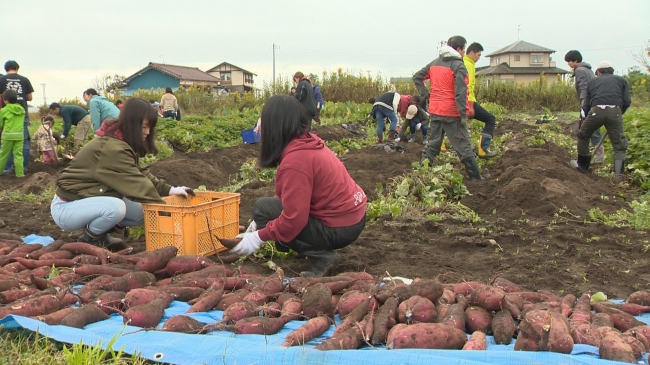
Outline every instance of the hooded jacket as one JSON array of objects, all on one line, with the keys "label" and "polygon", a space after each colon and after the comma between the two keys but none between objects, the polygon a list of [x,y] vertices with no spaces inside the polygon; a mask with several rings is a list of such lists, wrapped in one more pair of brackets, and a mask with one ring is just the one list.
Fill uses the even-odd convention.
[{"label": "hooded jacket", "polygon": [[316,103],[315,98],[314,91],[308,78],[303,77],[297,85],[296,90],[295,97],[298,99],[305,109],[310,117],[314,117],[317,113]]},{"label": "hooded jacket", "polygon": [[258,231],[261,240],[273,240],[281,242],[291,242],[306,226],[310,216],[320,220],[325,226],[333,228],[351,226],[361,221],[365,214],[366,196],[362,188],[358,186],[348,173],[345,167],[332,151],[325,147],[324,142],[317,136],[308,132],[290,141],[282,153],[276,176],[275,188],[276,196],[281,199],[283,208],[280,217],[267,223],[266,227]]},{"label": "hooded jacket", "polygon": [[16,141],[24,140],[24,130],[26,130],[25,123],[25,110],[21,104],[15,103],[11,104],[6,104],[0,111],[0,131],[2,131],[1,140]]},{"label": "hooded jacket", "polygon": [[463,58],[463,62],[467,70],[468,74],[468,92],[469,92],[468,96],[468,100],[472,102],[476,102],[476,99],[474,91],[476,83],[475,61],[466,55]]},{"label": "hooded jacket", "polygon": [[168,195],[171,185],[153,176],[148,169],[141,166],[138,155],[123,139],[122,130],[117,130],[111,133],[107,130],[107,126],[111,126],[115,121],[108,119],[96,133],[96,136],[79,151],[68,167],[64,169],[58,179],[56,194],[61,198],[68,201],[100,196],[113,197],[121,199],[125,197],[133,201],[143,203],[165,203],[160,197]]},{"label": "hooded jacket", "polygon": [[104,97],[98,95],[94,95],[90,100],[88,104],[89,109],[94,131],[98,131],[105,120],[112,119],[118,119],[120,111],[120,109],[111,102]]},{"label": "hooded jacket", "polygon": [[160,107],[161,108],[163,112],[168,111],[172,111],[176,112],[177,109],[178,111],[178,104],[177,99],[174,94],[169,93],[165,93],[161,98]]},{"label": "hooded jacket", "polygon": [[595,75],[590,64],[585,62],[580,62],[574,71],[574,81],[577,93],[579,103],[581,104],[583,100],[587,101],[587,90],[588,84],[591,79],[595,78]]},{"label": "hooded jacket", "polygon": [[[467,115],[468,105],[468,73],[460,54],[455,50],[448,46],[443,46],[439,52],[439,57],[414,74],[413,81],[423,97],[429,97],[429,113],[437,116],[444,117],[459,118]],[[430,92],[426,87],[423,82],[430,79]]]}]

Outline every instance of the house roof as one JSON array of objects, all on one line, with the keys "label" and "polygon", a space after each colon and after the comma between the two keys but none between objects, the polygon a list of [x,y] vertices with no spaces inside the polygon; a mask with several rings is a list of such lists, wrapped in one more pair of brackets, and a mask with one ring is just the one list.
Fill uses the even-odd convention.
[{"label": "house roof", "polygon": [[232,67],[245,72],[248,73],[252,74],[255,76],[257,76],[258,75],[252,72],[227,62],[223,62],[206,71],[207,72],[217,72],[219,71],[218,68],[223,65],[229,65]]},{"label": "house roof", "polygon": [[476,75],[492,75],[515,74],[540,74],[543,72],[546,74],[569,74],[570,72],[560,68],[556,67],[511,67],[506,63],[504,62],[496,66],[491,66],[486,68],[482,68],[476,72]]},{"label": "house roof", "polygon": [[522,40],[519,40],[515,42],[502,48],[487,55],[487,57],[490,57],[506,53],[521,52],[529,53],[534,52],[550,53],[554,53],[556,51],[551,49],[536,45]]},{"label": "house roof", "polygon": [[147,66],[125,79],[123,84],[128,84],[133,79],[149,69],[153,69],[183,81],[188,81],[200,83],[202,82],[209,83],[218,83],[220,80],[214,76],[202,71],[195,67],[193,67],[174,65],[162,64],[150,62]]}]

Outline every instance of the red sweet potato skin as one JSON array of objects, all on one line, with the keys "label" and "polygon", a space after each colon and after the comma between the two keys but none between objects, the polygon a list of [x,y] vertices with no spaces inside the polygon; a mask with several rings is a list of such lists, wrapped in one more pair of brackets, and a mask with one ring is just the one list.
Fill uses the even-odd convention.
[{"label": "red sweet potato skin", "polygon": [[463,346],[462,350],[487,350],[487,341],[486,334],[481,331],[476,331],[472,333],[470,338],[467,343]]},{"label": "red sweet potato skin", "polygon": [[473,289],[470,299],[470,304],[474,306],[479,306],[489,311],[496,311],[501,310],[501,300],[505,297],[506,293],[500,288],[487,286],[480,286]]},{"label": "red sweet potato skin", "polygon": [[234,323],[244,318],[246,318],[258,316],[259,312],[256,305],[254,303],[246,301],[238,301],[228,307],[223,313],[222,322],[229,324]]},{"label": "red sweet potato skin", "polygon": [[492,320],[492,325],[491,325],[494,337],[495,342],[498,344],[503,344],[507,345],[510,344],[512,340],[517,328],[516,324],[511,315],[508,311],[500,311],[495,314]]},{"label": "red sweet potato skin", "polygon": [[169,304],[164,298],[157,298],[149,303],[129,308],[123,315],[125,324],[145,328],[151,328],[156,326],[161,320],[165,310]]},{"label": "red sweet potato skin", "polygon": [[465,310],[466,329],[468,333],[473,333],[476,331],[480,331],[487,334],[491,332],[492,315],[484,309],[480,307],[475,306],[471,306]]},{"label": "red sweet potato skin", "polygon": [[342,295],[338,303],[337,307],[339,315],[343,318],[347,316],[351,312],[362,302],[369,299],[369,310],[372,308],[378,308],[377,302],[375,298],[368,293],[354,290],[345,293]]},{"label": "red sweet potato skin", "polygon": [[426,349],[462,349],[467,341],[465,332],[443,324],[433,323],[420,323],[403,327],[394,333],[391,333],[391,342],[387,343],[387,349],[415,348]]},{"label": "red sweet potato skin", "polygon": [[191,317],[182,315],[177,315],[168,319],[163,325],[163,330],[171,332],[184,333],[195,333],[197,334],[201,332],[204,326],[201,322],[198,321]]},{"label": "red sweet potato skin", "polygon": [[169,246],[153,251],[149,252],[144,256],[139,259],[134,268],[139,271],[145,271],[151,273],[153,273],[166,267],[169,261],[177,255],[178,249],[174,246]]},{"label": "red sweet potato skin", "polygon": [[19,315],[31,317],[38,316],[43,316],[54,312],[60,309],[60,301],[55,295],[44,295],[27,300],[23,302],[10,304],[4,307],[0,308],[0,319],[5,317],[8,315]]},{"label": "red sweet potato skin", "polygon": [[332,292],[325,284],[318,283],[307,288],[302,298],[303,313],[306,317],[311,318],[321,315],[325,315],[331,318],[333,318],[334,309],[331,302]]},{"label": "red sweet potato skin", "polygon": [[322,334],[329,329],[331,322],[329,318],[325,316],[319,316],[309,320],[300,327],[288,334],[282,346],[290,346],[301,345]]},{"label": "red sweet potato skin", "polygon": [[603,337],[599,349],[600,357],[607,360],[611,360],[632,363],[636,363],[637,361],[632,348],[623,338],[619,333],[611,332]]},{"label": "red sweet potato skin", "polygon": [[236,322],[234,326],[235,333],[242,334],[272,335],[277,333],[290,319],[286,317],[279,317],[275,318],[267,317],[250,317],[248,318],[244,318]]},{"label": "red sweet potato skin", "polygon": [[103,320],[107,319],[110,317],[96,306],[91,304],[87,304],[74,311],[69,314],[59,324],[80,329],[84,327],[88,324],[97,322]]},{"label": "red sweet potato skin", "polygon": [[398,312],[398,319],[400,323],[405,323],[409,324],[416,323],[432,323],[436,321],[437,317],[437,312],[433,302],[426,298],[415,295],[399,304]]}]

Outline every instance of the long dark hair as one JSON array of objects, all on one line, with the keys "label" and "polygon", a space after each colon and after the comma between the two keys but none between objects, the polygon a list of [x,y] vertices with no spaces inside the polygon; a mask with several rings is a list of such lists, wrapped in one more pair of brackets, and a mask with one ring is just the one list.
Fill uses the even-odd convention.
[{"label": "long dark hair", "polygon": [[[110,135],[117,130],[122,130],[123,140],[135,151],[138,156],[143,157],[147,154],[156,154],[157,150],[155,143],[155,127],[157,123],[158,115],[156,111],[146,100],[139,98],[129,98],[124,104],[119,116],[118,120],[107,127],[107,131]],[[150,133],[143,141],[142,126],[145,119],[149,123]]]},{"label": "long dark hair", "polygon": [[276,167],[284,150],[291,140],[303,134],[307,131],[311,119],[307,114],[304,108],[296,98],[288,95],[275,95],[266,102],[262,110],[261,117],[261,144],[259,160],[260,167]]}]

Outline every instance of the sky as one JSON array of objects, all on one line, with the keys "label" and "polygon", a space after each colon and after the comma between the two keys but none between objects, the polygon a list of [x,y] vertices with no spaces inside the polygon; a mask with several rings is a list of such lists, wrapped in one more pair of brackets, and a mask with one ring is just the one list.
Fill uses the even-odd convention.
[{"label": "sky", "polygon": [[[341,68],[352,72],[390,77],[409,77],[436,57],[438,43],[454,35],[462,35],[470,42],[480,42],[485,49],[484,55],[521,39],[556,51],[552,56],[559,67],[569,70],[563,59],[566,51],[580,49],[585,60],[594,66],[602,60],[611,60],[617,73],[638,64],[631,55],[641,51],[650,39],[650,0],[587,1],[543,0],[425,0],[416,1],[372,0],[244,0],[232,1],[210,0],[84,0],[31,0],[13,1],[10,6],[2,0],[0,27],[4,36],[0,42],[0,65],[11,59],[20,63],[20,73],[30,79],[35,89],[32,104],[43,105],[45,96],[47,103],[81,96],[83,90],[93,86],[95,78],[104,74],[131,75],[151,62],[197,67],[204,71],[224,61],[258,74],[254,84],[259,87],[273,79],[273,44],[275,44],[275,73],[286,77],[298,71],[319,74]],[[483,56],[476,66],[488,65],[488,59]]]}]

